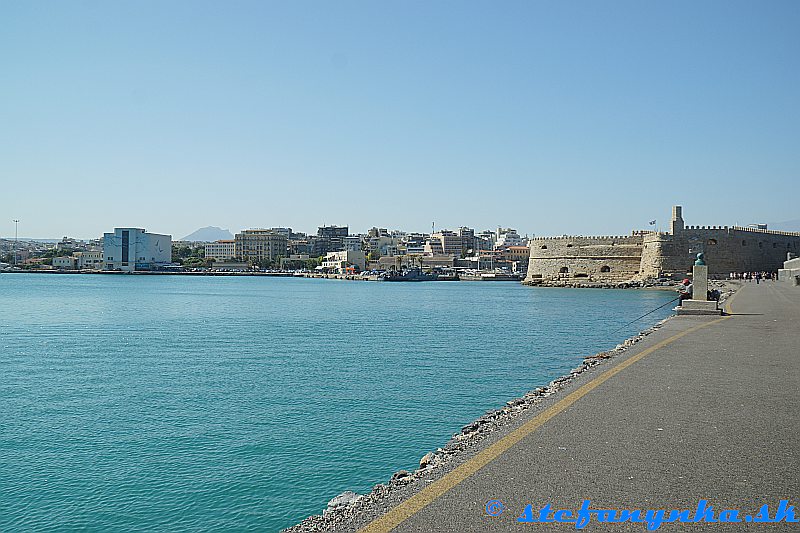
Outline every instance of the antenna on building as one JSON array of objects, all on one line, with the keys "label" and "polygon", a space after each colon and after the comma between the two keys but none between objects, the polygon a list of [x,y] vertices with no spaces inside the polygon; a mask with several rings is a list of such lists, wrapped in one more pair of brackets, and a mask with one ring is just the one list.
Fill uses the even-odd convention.
[{"label": "antenna on building", "polygon": [[435,222],[432,222],[432,232],[431,232],[432,234],[435,233]]},{"label": "antenna on building", "polygon": [[15,233],[14,254],[14,265],[16,268],[17,264],[18,244],[18,225],[20,221],[19,219],[14,219],[13,221],[15,225]]}]

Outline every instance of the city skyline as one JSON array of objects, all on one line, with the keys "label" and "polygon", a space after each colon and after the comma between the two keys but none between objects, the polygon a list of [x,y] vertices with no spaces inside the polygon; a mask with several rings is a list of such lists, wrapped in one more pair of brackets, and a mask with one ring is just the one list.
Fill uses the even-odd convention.
[{"label": "city skyline", "polygon": [[[10,240],[47,241],[55,241],[66,237],[83,241],[100,240],[109,228],[120,227],[134,227],[171,235],[177,242],[197,231],[212,228],[228,231],[233,235],[248,229],[271,229],[283,227],[289,227],[293,232],[306,234],[312,236],[317,234],[317,228],[324,226],[348,226],[351,235],[366,235],[371,228],[383,228],[391,232],[398,231],[409,234],[431,234],[431,226],[426,230],[409,230],[403,227],[393,228],[388,228],[378,225],[374,225],[361,231],[357,231],[348,224],[321,224],[314,229],[308,230],[286,226],[274,225],[255,226],[248,228],[225,228],[217,226],[207,226],[196,228],[187,235],[182,235],[165,231],[158,231],[145,225],[140,225],[111,224],[97,236],[57,235],[44,236],[14,235],[13,233],[9,235],[0,234],[0,239]],[[529,232],[506,225],[500,225],[493,227],[482,228],[467,224],[462,224],[458,226],[444,227],[436,226],[434,231],[448,230],[457,232],[459,228],[466,227],[479,232],[510,228],[516,230],[522,237],[574,235],[592,235],[588,233],[555,233],[550,235],[541,233]],[[757,221],[742,223],[738,222],[724,225],[746,227],[752,225],[767,224],[769,228],[779,231],[785,231],[800,232],[800,219],[788,221],[758,222]],[[668,219],[665,217],[654,224],[644,223],[637,227],[631,227],[626,231],[606,233],[605,235],[618,235],[625,236],[636,230],[647,230],[655,227],[662,231],[668,231]],[[704,226],[720,226],[720,223],[696,224],[692,223],[691,225]],[[773,227],[774,224],[786,224],[790,224],[791,228]]]},{"label": "city skyline", "polygon": [[97,238],[110,227],[130,225],[181,237],[209,224],[235,231],[253,227],[287,226],[308,233],[325,224],[349,225],[355,234],[376,226],[415,232],[466,225],[482,230],[509,225],[524,234],[624,234],[668,221],[670,204],[683,205],[695,225],[783,222],[799,218],[792,190],[800,170],[800,111],[797,102],[800,5],[777,1],[765,6],[742,2],[588,5],[511,2],[499,7],[474,3],[333,4],[311,3],[62,3],[34,4],[4,3],[0,56],[5,67],[0,76],[0,192],[0,236],[14,236],[13,219],[20,219],[20,238]]}]

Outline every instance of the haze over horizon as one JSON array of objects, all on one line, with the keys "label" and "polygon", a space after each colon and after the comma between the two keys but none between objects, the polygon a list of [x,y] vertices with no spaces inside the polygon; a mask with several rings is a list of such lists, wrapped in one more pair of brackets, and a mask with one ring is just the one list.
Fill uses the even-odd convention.
[{"label": "haze over horizon", "polygon": [[135,226],[180,238],[206,225],[230,229],[282,226],[313,233],[320,224],[349,225],[353,233],[375,226],[419,232],[468,225],[479,230],[510,226],[526,234],[626,234],[654,219],[665,229],[672,205],[682,204],[687,225],[727,225],[798,220],[797,187],[800,164],[800,68],[800,3],[703,2],[583,4],[440,2],[369,3],[355,2],[149,2],[3,3],[0,43],[0,236],[14,236],[13,219],[20,219],[20,238],[95,238],[117,226]]}]

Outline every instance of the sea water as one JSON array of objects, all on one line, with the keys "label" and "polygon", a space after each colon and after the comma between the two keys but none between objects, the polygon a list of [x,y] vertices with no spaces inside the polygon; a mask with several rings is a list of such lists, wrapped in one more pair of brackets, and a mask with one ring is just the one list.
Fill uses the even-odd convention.
[{"label": "sea water", "polygon": [[671,313],[669,305],[618,331],[619,327],[674,298],[674,293],[656,291],[529,288],[513,282],[374,283],[299,278],[0,274],[0,529],[185,530],[279,530],[323,509],[330,498],[346,490],[364,493],[402,467],[413,471],[422,455],[441,446],[466,423],[577,366],[584,357],[613,346]]}]

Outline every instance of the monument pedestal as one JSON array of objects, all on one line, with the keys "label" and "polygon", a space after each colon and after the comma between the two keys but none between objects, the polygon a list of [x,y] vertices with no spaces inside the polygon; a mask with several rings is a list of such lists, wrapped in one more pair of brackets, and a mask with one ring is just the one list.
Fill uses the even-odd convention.
[{"label": "monument pedestal", "polygon": [[707,301],[708,285],[708,267],[704,262],[702,253],[698,255],[698,259],[693,268],[692,291],[693,299],[683,300],[680,306],[676,308],[678,315],[721,315],[722,311],[718,307],[718,302],[714,301]]},{"label": "monument pedestal", "polygon": [[682,301],[682,305],[676,308],[678,315],[721,315],[722,311],[719,309],[716,301],[708,301],[688,299]]}]

